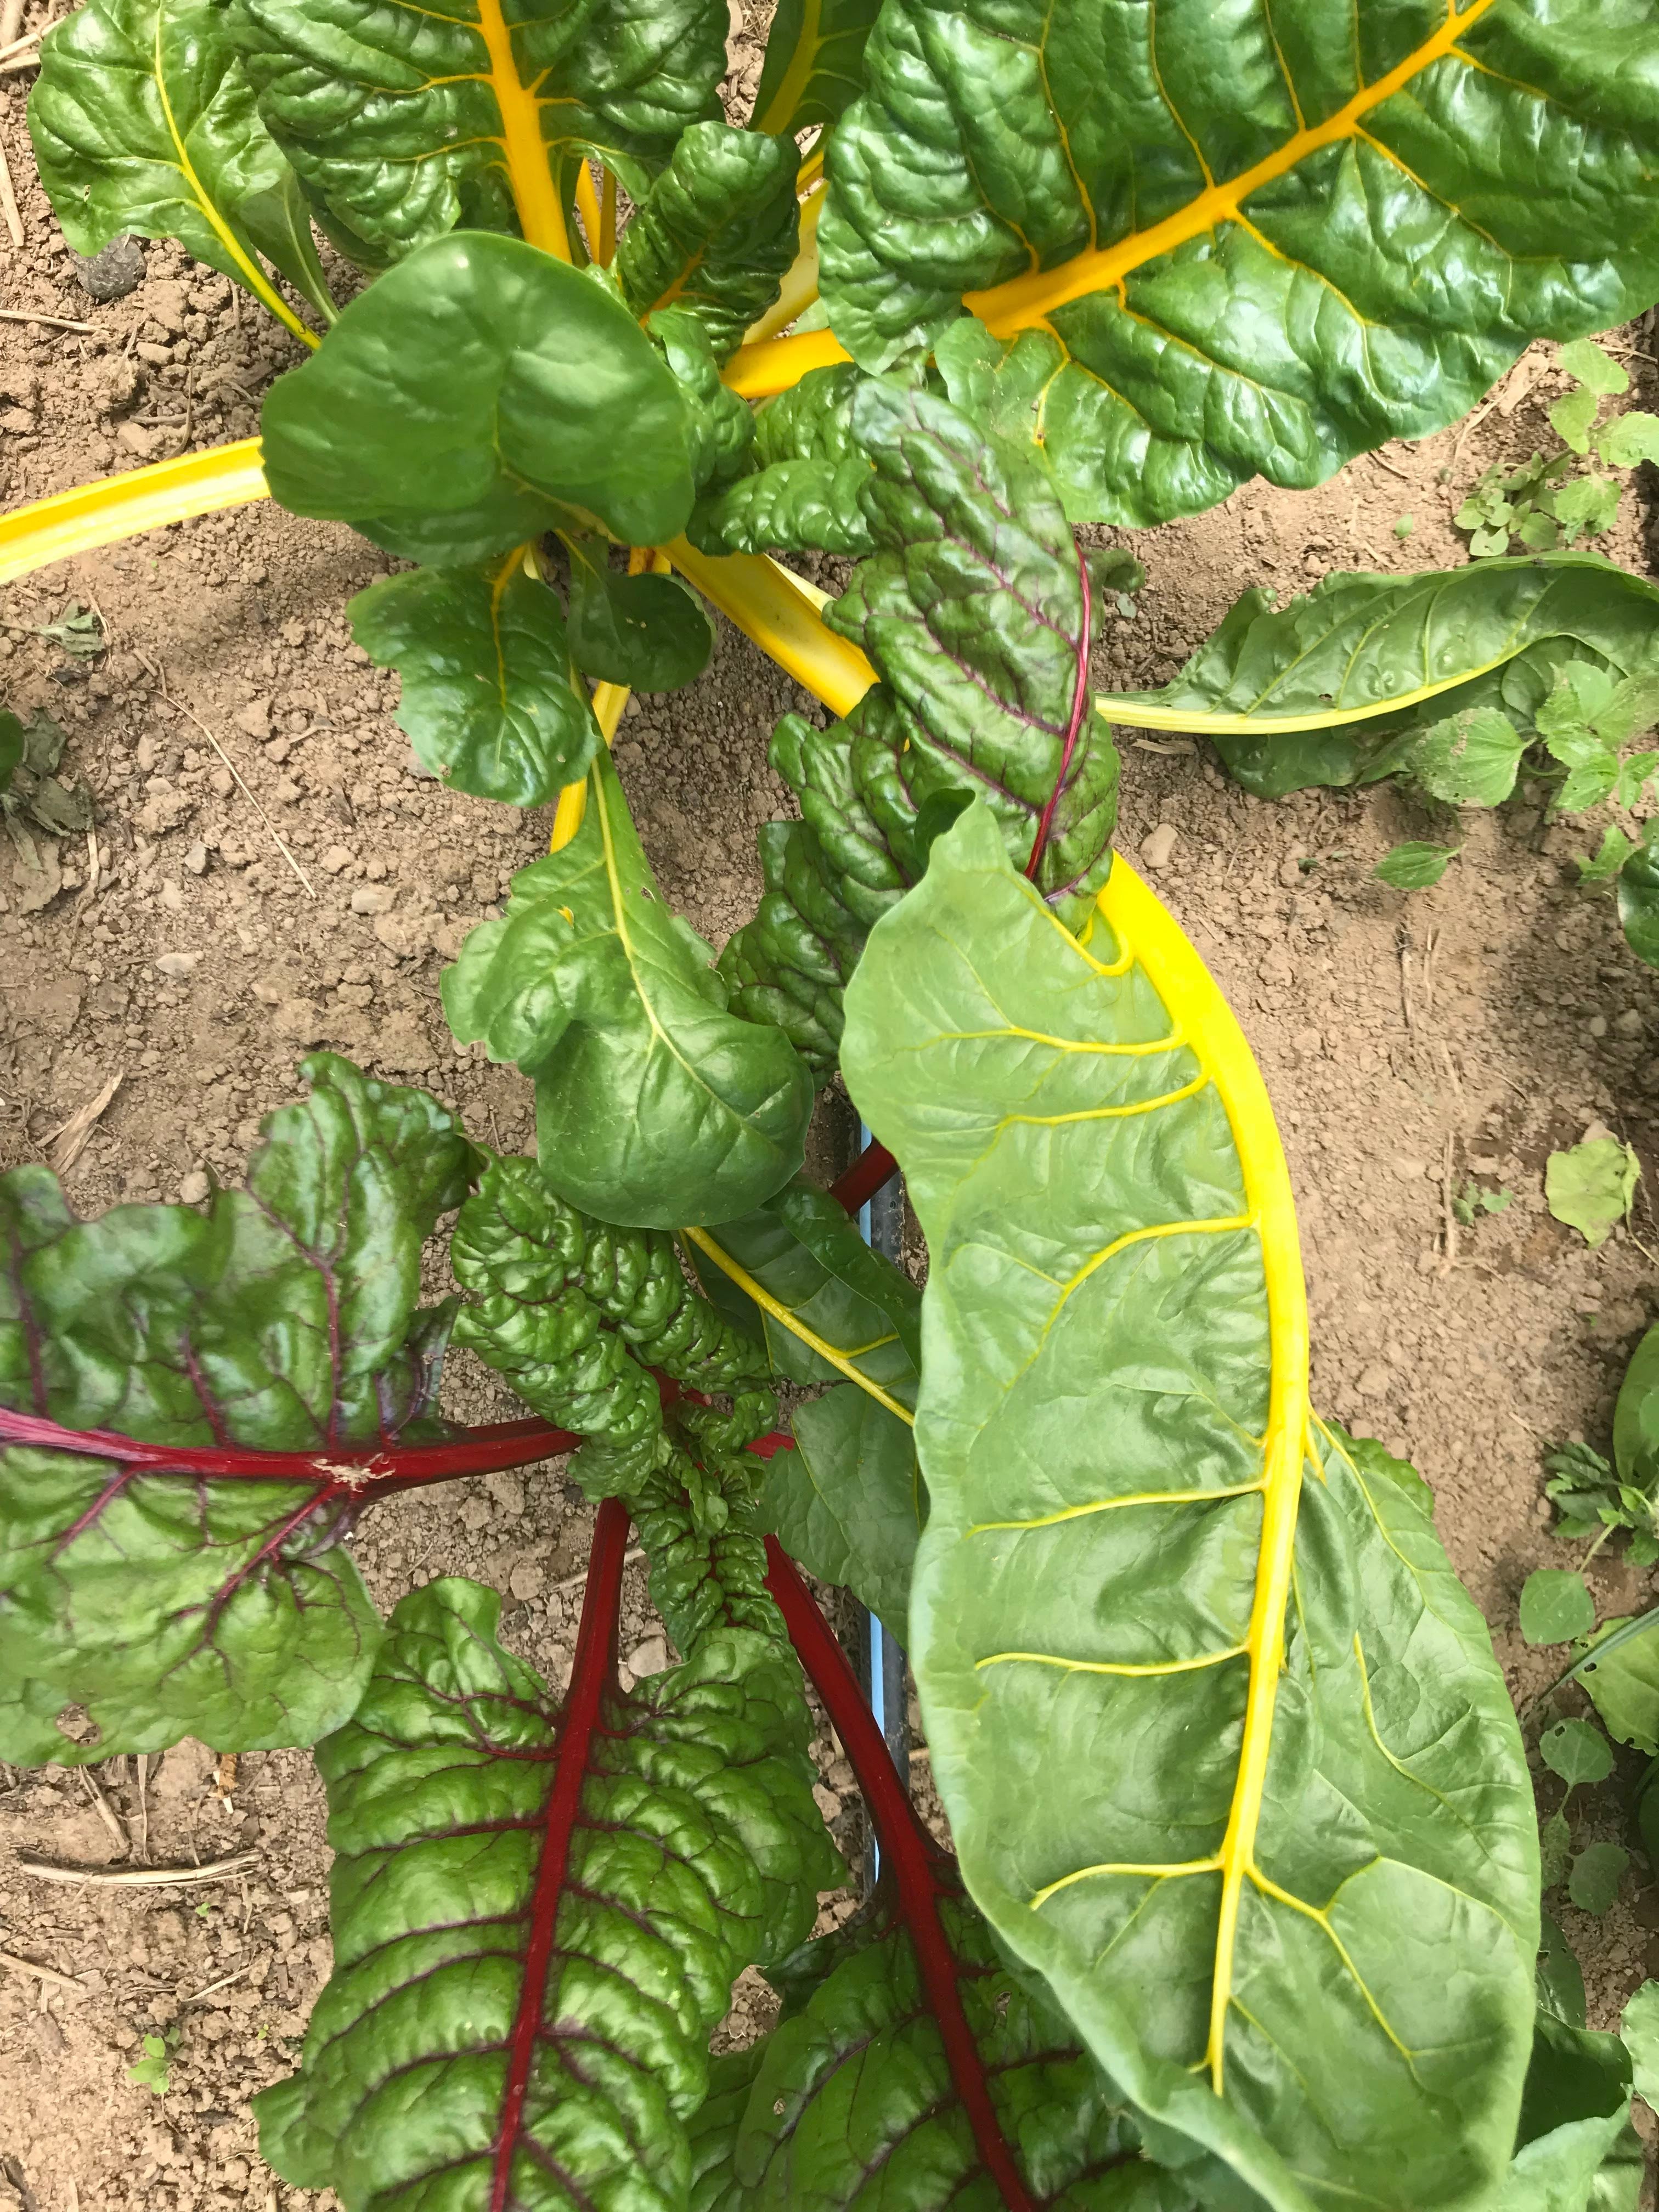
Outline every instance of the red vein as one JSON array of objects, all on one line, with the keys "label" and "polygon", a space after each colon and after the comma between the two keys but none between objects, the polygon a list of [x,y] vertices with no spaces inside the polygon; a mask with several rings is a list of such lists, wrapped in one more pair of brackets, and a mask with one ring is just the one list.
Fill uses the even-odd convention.
[{"label": "red vein", "polygon": [[570,1846],[603,1696],[614,1677],[616,1638],[630,1516],[620,1500],[610,1498],[600,1505],[595,1522],[583,1607],[530,1910],[531,1929],[519,2008],[513,2031],[501,2124],[493,2146],[493,2179],[489,2212],[502,2212],[507,2200],[514,2154],[517,2145],[537,2040],[543,2024],[546,1984],[553,1953],[559,1906],[568,1872]]},{"label": "red vein", "polygon": [[1010,2212],[1036,2212],[992,2106],[982,2063],[963,2006],[957,1963],[944,1932],[939,1910],[942,1854],[917,1817],[874,1717],[866,1707],[851,1668],[799,1572],[775,1537],[767,1536],[767,1587],[779,1607],[797,1655],[817,1688],[842,1743],[865,1797],[884,1861],[895,1869],[900,1913],[914,1946],[925,1992],[939,2024],[954,2085],[969,2120],[977,2149]]},{"label": "red vein", "polygon": [[1040,819],[1024,873],[1034,882],[1049,836],[1054,815],[1066,788],[1069,769],[1087,703],[1090,645],[1092,619],[1091,587],[1087,565],[1081,549],[1074,545],[1082,590],[1082,620],[1078,645],[1073,702],[1058,774]]}]

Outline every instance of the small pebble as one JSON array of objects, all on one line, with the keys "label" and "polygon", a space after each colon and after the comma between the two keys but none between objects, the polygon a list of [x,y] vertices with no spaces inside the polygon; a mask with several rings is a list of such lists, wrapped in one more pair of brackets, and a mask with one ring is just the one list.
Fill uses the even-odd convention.
[{"label": "small pebble", "polygon": [[181,1202],[189,1205],[199,1204],[209,1197],[211,1188],[209,1176],[203,1170],[196,1170],[185,1176],[179,1185],[179,1196]]},{"label": "small pebble", "polygon": [[1139,848],[1140,857],[1148,869],[1155,872],[1161,872],[1168,866],[1178,840],[1178,833],[1174,825],[1165,823],[1156,826],[1142,842]]},{"label": "small pebble", "polygon": [[349,902],[351,911],[360,915],[381,915],[389,912],[394,903],[395,893],[392,887],[383,884],[364,884],[353,888]]},{"label": "small pebble", "polygon": [[158,972],[169,979],[180,980],[190,976],[204,956],[199,951],[164,953],[156,958],[155,964]]}]

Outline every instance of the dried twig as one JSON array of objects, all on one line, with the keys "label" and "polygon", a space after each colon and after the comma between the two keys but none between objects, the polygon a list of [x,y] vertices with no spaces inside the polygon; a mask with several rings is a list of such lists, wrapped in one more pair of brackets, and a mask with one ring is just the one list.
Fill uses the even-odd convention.
[{"label": "dried twig", "polygon": [[1395,465],[1385,459],[1381,453],[1374,451],[1368,456],[1371,462],[1410,486],[1416,488],[1416,480]]},{"label": "dried twig", "polygon": [[88,1994],[84,1985],[72,1978],[0,1949],[0,1966],[17,1972],[32,1976],[46,1984],[83,1996]]},{"label": "dried twig", "polygon": [[21,0],[5,0],[5,5],[0,11],[0,62],[8,61],[25,49],[38,44],[46,32],[65,19],[62,15],[50,18],[46,22],[19,36],[18,30],[21,12]]},{"label": "dried twig", "polygon": [[196,1991],[189,1993],[178,2000],[181,2004],[198,2002],[240,1980],[259,1963],[259,1956],[268,1955],[263,1954],[249,1960],[234,1972]]},{"label": "dried twig", "polygon": [[1443,1218],[1443,1255],[1437,1273],[1442,1279],[1449,1275],[1456,1266],[1458,1253],[1458,1225],[1453,1203],[1452,1188],[1453,1184],[1454,1133],[1448,1127],[1443,1139],[1442,1180]]},{"label": "dried twig", "polygon": [[0,215],[3,215],[15,249],[21,250],[24,241],[24,230],[12,179],[3,145],[0,145]]},{"label": "dried twig", "polygon": [[95,332],[97,326],[89,323],[64,318],[40,311],[25,311],[0,307],[0,319],[20,324],[37,324],[70,331],[91,334]]},{"label": "dried twig", "polygon": [[309,896],[316,900],[316,890],[299,862],[215,735],[192,710],[166,691],[164,672],[157,678],[161,685],[159,696],[163,703],[189,719],[208,740],[266,828],[271,838]]},{"label": "dried twig", "polygon": [[136,1755],[136,1762],[140,1815],[140,1842],[137,1856],[142,1863],[148,1863],[148,1814],[147,1789],[149,1755],[140,1753]]},{"label": "dried twig", "polygon": [[216,1770],[213,1796],[220,1802],[228,1802],[237,1785],[239,1762],[239,1755],[234,1753],[227,1753],[221,1755]]},{"label": "dried twig", "polygon": [[54,1173],[61,1176],[76,1162],[95,1124],[114,1097],[125,1079],[125,1071],[118,1071],[96,1095],[84,1103],[51,1135],[52,1149],[49,1163]]},{"label": "dried twig", "polygon": [[62,1866],[20,1853],[15,1862],[22,1871],[40,1880],[61,1884],[122,1887],[178,1886],[234,1879],[261,1863],[258,1852],[246,1852],[195,1867],[134,1869],[111,1871]]},{"label": "dried twig", "polygon": [[[584,1587],[588,1578],[587,1571],[584,1570],[575,1575],[565,1578],[552,1586],[557,1592],[563,1592]],[[643,1559],[647,1556],[643,1548],[635,1548],[625,1553],[623,1564],[624,1567]]]},{"label": "dried twig", "polygon": [[78,1769],[82,1784],[87,1790],[93,1803],[118,1850],[124,1854],[130,1854],[131,1844],[125,1828],[111,1806],[96,1780],[86,1768]]}]

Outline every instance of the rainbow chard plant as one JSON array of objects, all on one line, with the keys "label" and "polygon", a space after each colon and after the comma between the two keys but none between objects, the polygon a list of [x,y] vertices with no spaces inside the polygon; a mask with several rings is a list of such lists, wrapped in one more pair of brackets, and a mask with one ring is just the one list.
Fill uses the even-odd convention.
[{"label": "rainbow chard plant", "polygon": [[[311,351],[266,397],[260,438],[88,486],[0,519],[0,576],[255,497],[350,525],[403,563],[349,610],[422,760],[459,790],[553,811],[550,846],[444,977],[451,1026],[534,1081],[538,1158],[486,1154],[437,1103],[319,1056],[234,1192],[77,1222],[44,1170],[0,1183],[0,1756],[75,1763],[200,1735],[223,1750],[313,1743],[331,1799],[335,1964],[296,2074],[260,2100],[266,2157],[352,2209],[988,2212],[1450,2212],[1634,2207],[1628,2063],[1615,2042],[1536,2006],[1540,1868],[1527,1762],[1484,1623],[1452,1576],[1413,1470],[1315,1414],[1293,1202],[1270,1106],[1243,1036],[1181,930],[1114,850],[1120,726],[1202,731],[1259,792],[1406,772],[1453,804],[1502,797],[1529,744],[1613,749],[1659,653],[1659,594],[1587,554],[1416,577],[1340,576],[1282,609],[1255,592],[1163,691],[1091,696],[1097,610],[1142,580],[1134,558],[1074,535],[1196,513],[1253,477],[1310,486],[1368,447],[1454,422],[1536,337],[1583,337],[1659,298],[1659,28],[1648,0],[999,9],[933,0],[783,0],[748,122],[722,116],[726,1],[90,0],[48,37],[30,117],[42,175],[73,245],[166,234],[254,294]],[[769,754],[799,808],[762,833],[760,908],[717,956],[663,899],[607,751],[627,695],[694,681],[708,652],[720,610],[831,714],[783,719]],[[563,1455],[598,1512],[578,1654],[562,1698],[500,1645],[493,1592],[441,1580],[379,1618],[349,1559],[356,1517],[398,1489]],[[800,1571],[850,1588],[908,1646],[953,1853],[921,1827]],[[839,1867],[811,1796],[809,1678],[860,1775],[884,1869],[866,1910],[830,1936],[811,1932]],[[632,1526],[679,1662],[624,1694],[615,1666],[621,1562]],[[800,1174],[816,1092],[842,1082],[878,1140],[833,1193]],[[864,1243],[848,1213],[902,1169],[928,1245],[926,1290]],[[457,1432],[437,1399],[451,1339],[489,1362],[528,1409],[523,1421]],[[708,2039],[749,1965],[781,1993],[775,2033],[711,2061]],[[450,1215],[452,1300],[418,1304],[422,1248]],[[832,602],[779,556],[855,562]]]}]

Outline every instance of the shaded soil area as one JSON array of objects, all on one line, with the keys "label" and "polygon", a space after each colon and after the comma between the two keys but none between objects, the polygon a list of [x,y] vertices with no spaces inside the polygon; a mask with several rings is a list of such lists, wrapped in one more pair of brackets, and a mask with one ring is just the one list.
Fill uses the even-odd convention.
[{"label": "shaded soil area", "polygon": [[[1571,857],[1595,846],[1601,823],[1547,824],[1540,791],[1461,823],[1462,856],[1434,891],[1396,894],[1370,873],[1391,843],[1448,830],[1392,788],[1263,805],[1241,794],[1190,741],[1126,737],[1122,836],[1217,972],[1259,1054],[1282,1121],[1302,1210],[1321,1407],[1412,1459],[1434,1487],[1440,1531],[1488,1620],[1517,1697],[1535,1694],[1559,1662],[1521,1644],[1516,1599],[1528,1571],[1574,1558],[1550,1536],[1540,1459],[1550,1442],[1605,1439],[1621,1364],[1659,1304],[1649,1187],[1659,1170],[1654,981],[1624,946],[1608,902],[1578,891]],[[0,840],[0,1167],[50,1156],[61,1125],[120,1079],[64,1181],[75,1207],[204,1195],[209,1176],[237,1176],[262,1115],[295,1093],[296,1060],[318,1046],[436,1092],[493,1146],[530,1147],[529,1087],[449,1040],[436,996],[440,968],[545,842],[545,819],[453,795],[419,775],[392,718],[397,687],[349,643],[343,604],[388,564],[351,532],[258,506],[193,522],[46,572],[0,593],[0,700],[25,715],[44,707],[69,733],[64,770],[91,793],[94,830],[25,857]],[[69,1770],[0,1772],[0,2209],[136,2207],[192,2212],[331,2203],[277,2185],[256,2157],[247,2096],[289,2069],[329,1961],[323,1795],[304,1753],[245,1756],[234,1771],[190,1742],[155,1761],[112,1760],[89,1783]],[[13,76],[0,109],[27,243],[0,268],[0,304],[92,325],[88,331],[0,323],[0,502],[17,504],[106,471],[252,432],[258,392],[298,349],[218,278],[152,245],[138,288],[113,302],[89,301],[35,184]],[[1548,440],[1543,410],[1564,381],[1540,348],[1470,425],[1358,463],[1313,495],[1249,488],[1209,514],[1136,541],[1150,576],[1137,613],[1106,621],[1093,673],[1107,689],[1164,680],[1249,583],[1294,593],[1334,567],[1412,570],[1465,556],[1449,517],[1480,469]],[[717,944],[756,907],[756,827],[790,805],[764,755],[775,719],[812,703],[724,625],[710,672],[686,695],[630,705],[617,757],[667,894]],[[556,1686],[569,1671],[591,1516],[555,1465],[386,1505],[352,1540],[380,1602],[436,1574],[469,1573],[502,1589],[506,1638]],[[1546,1154],[1601,1126],[1634,1142],[1649,1172],[1632,1226],[1593,1253],[1544,1207]],[[1603,2025],[1659,1956],[1659,1899],[1638,1863],[1603,1920],[1559,1907]],[[226,1881],[156,1889],[48,1886],[19,1869],[19,1851],[97,1869],[250,1856]],[[637,1565],[629,1571],[622,1650],[642,1674],[666,1659]],[[102,617],[109,650],[78,661],[37,634],[74,601]],[[1652,1582],[1604,1551],[1590,1575],[1603,1615],[1651,1603]],[[458,1358],[447,1387],[457,1415],[499,1419],[510,1409],[487,1376]],[[1448,1237],[1451,1199],[1471,1176],[1512,1194],[1508,1211]],[[859,1844],[850,1772],[824,1735],[823,1800],[850,1848]],[[166,2097],[127,2079],[143,2034],[173,2039]],[[1646,570],[1635,497],[1605,550]],[[1616,1832],[1616,1792],[1592,1800],[1581,1835]],[[752,2033],[767,2000],[745,1983],[729,2033]]]}]

